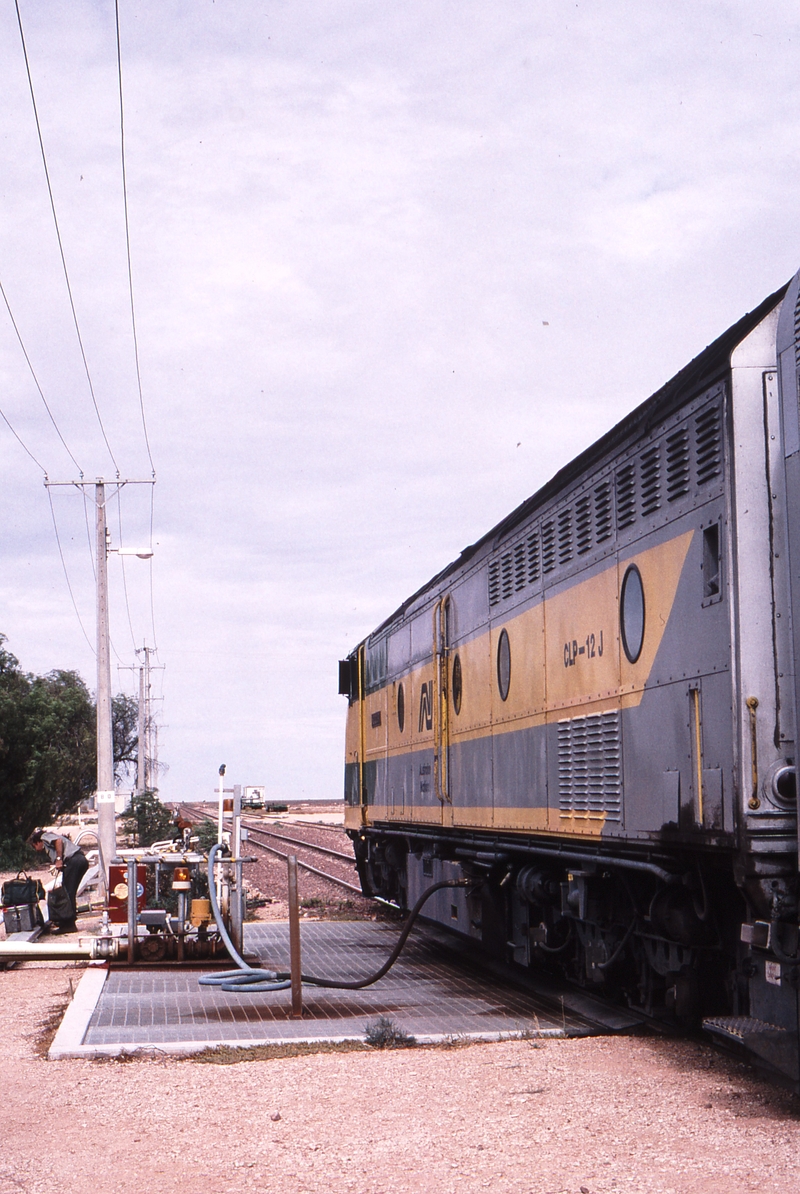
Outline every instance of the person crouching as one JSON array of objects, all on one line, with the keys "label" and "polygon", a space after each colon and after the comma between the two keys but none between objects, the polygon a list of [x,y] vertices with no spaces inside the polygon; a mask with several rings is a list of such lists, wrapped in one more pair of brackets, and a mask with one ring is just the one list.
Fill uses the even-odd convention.
[{"label": "person crouching", "polygon": [[29,844],[39,853],[45,852],[56,872],[61,872],[63,887],[69,898],[72,916],[59,922],[58,931],[63,933],[76,931],[77,899],[77,892],[82,878],[88,868],[88,861],[82,850],[69,837],[39,828],[37,828],[28,839]]}]

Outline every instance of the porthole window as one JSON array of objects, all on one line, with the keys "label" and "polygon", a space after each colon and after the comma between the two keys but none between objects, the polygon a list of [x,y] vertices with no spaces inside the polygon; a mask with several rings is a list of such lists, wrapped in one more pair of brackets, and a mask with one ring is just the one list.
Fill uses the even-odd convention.
[{"label": "porthole window", "polygon": [[643,644],[645,625],[645,602],[642,580],[638,568],[632,564],[626,571],[622,584],[620,599],[620,627],[623,646],[627,658],[630,663],[635,663],[640,656]]},{"label": "porthole window", "polygon": [[452,678],[452,697],[454,710],[456,715],[460,715],[462,700],[462,669],[460,657],[457,653],[453,661]]},{"label": "porthole window", "polygon": [[509,638],[505,628],[500,634],[497,651],[497,677],[499,693],[503,702],[507,699],[510,686],[511,662]]},{"label": "porthole window", "polygon": [[397,714],[398,726],[401,734],[404,730],[405,711],[404,692],[404,688],[402,683],[400,683],[397,692]]}]

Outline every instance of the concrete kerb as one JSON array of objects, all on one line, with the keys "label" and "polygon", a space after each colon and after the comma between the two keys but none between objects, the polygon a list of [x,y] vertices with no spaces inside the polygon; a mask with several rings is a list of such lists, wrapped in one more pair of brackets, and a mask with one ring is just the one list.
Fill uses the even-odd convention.
[{"label": "concrete kerb", "polygon": [[[66,1044],[54,1053],[55,1041],[48,1054],[50,1060],[80,1059],[85,1060],[120,1057],[145,1059],[166,1056],[182,1057],[224,1049],[246,1052],[259,1047],[296,1046],[360,1043],[366,1045],[364,1031],[357,1033],[332,1033],[328,1035],[277,1037],[254,1039],[230,1039],[157,1043],[92,1045]],[[448,1034],[415,1034],[415,1040],[418,1045],[442,1045],[503,1042],[517,1040],[564,1039],[567,1035],[563,1029],[522,1029],[506,1032],[483,1032]]]},{"label": "concrete kerb", "polygon": [[88,966],[80,980],[73,998],[67,1009],[47,1054],[49,1060],[56,1060],[65,1057],[84,1056],[82,1043],[106,981],[108,973],[107,966]]}]

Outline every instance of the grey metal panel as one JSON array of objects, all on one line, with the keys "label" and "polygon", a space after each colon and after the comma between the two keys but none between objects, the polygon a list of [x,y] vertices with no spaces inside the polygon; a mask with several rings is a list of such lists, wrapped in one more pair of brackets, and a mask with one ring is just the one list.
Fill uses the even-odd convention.
[{"label": "grey metal panel", "polygon": [[686,683],[682,681],[663,685],[648,691],[639,707],[623,711],[623,740],[625,811],[625,831],[628,836],[655,835],[668,828],[673,835],[677,834],[680,821],[679,801],[691,800],[691,759],[689,733],[689,706]]},{"label": "grey metal panel", "polygon": [[481,737],[451,744],[449,752],[450,780],[450,790],[454,807],[483,807],[492,808],[494,803],[492,773],[492,747],[491,736]]},{"label": "grey metal panel", "polygon": [[494,808],[547,808],[547,789],[544,727],[493,734],[491,741],[494,796]]},{"label": "grey metal panel", "polygon": [[393,679],[402,675],[408,668],[411,657],[411,647],[410,626],[406,623],[392,629],[388,639],[388,650],[387,665],[389,678]]},{"label": "grey metal panel", "polygon": [[[787,534],[792,535],[792,497],[785,498],[778,460],[782,424],[787,425],[786,394],[783,398],[783,419],[779,419],[774,389],[777,360],[776,338],[784,324],[787,306],[770,313],[732,353],[732,387],[736,577],[737,707],[740,799],[739,814],[749,833],[772,832],[781,813],[770,801],[762,782],[772,767],[794,752],[780,734],[794,740],[794,697],[791,691],[789,636],[784,634],[781,623],[790,612],[787,587],[794,584],[782,571],[781,506],[788,500]],[[755,760],[759,773],[754,802],[751,774]],[[753,720],[756,745],[755,759],[751,748]],[[781,705],[785,716],[781,725]]]}]

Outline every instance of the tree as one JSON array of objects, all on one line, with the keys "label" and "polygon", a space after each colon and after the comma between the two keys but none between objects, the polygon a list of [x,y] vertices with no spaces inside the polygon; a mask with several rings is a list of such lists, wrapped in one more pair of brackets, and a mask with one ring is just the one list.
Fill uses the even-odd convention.
[{"label": "tree", "polygon": [[112,700],[112,720],[114,771],[116,779],[120,779],[120,772],[130,767],[135,767],[138,749],[138,701],[125,694],[117,694]]},{"label": "tree", "polygon": [[[76,807],[96,790],[96,710],[86,684],[75,671],[55,670],[42,677],[21,671],[18,660],[4,648],[5,636],[0,635],[0,840],[24,839],[36,825],[49,823],[58,816]],[[115,761],[124,763],[135,757],[137,740],[133,731],[136,721],[136,702],[120,694],[113,701]]]},{"label": "tree", "polygon": [[71,671],[56,670],[44,676],[34,676],[22,672],[15,657],[5,650],[0,639],[0,837],[24,837],[39,823],[45,822],[75,806],[94,790],[96,774],[94,708],[88,689],[78,674]]},{"label": "tree", "polygon": [[153,792],[146,791],[134,795],[129,813],[124,822],[125,831],[135,837],[137,845],[146,846],[158,841],[170,839],[175,836],[176,828],[172,815]]}]

